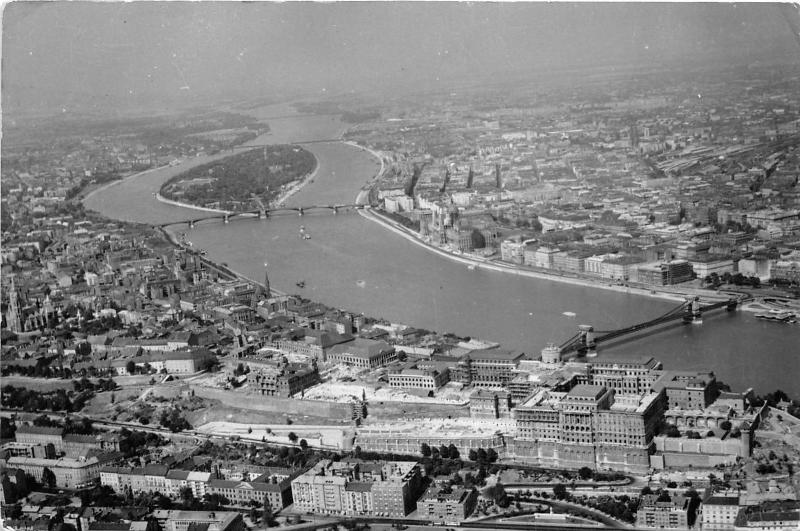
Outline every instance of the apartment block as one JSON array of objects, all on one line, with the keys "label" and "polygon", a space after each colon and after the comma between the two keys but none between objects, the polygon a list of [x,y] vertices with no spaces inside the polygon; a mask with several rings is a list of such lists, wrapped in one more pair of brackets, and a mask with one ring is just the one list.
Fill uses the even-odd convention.
[{"label": "apartment block", "polygon": [[398,461],[371,463],[350,460],[337,462],[323,460],[291,482],[292,496],[296,508],[301,511],[322,514],[335,514],[355,516],[361,515],[402,517],[412,511],[420,483],[420,471],[417,463],[412,461],[404,462]]}]

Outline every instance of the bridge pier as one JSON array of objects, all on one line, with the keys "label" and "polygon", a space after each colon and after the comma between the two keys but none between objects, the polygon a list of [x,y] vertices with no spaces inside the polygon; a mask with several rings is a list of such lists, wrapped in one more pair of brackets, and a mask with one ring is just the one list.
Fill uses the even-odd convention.
[{"label": "bridge pier", "polygon": [[578,326],[579,332],[579,342],[578,351],[580,355],[584,355],[588,357],[596,357],[597,355],[595,335],[593,326],[583,324]]},{"label": "bridge pier", "polygon": [[335,216],[338,212],[338,206],[334,206],[332,207],[333,213]]},{"label": "bridge pier", "polygon": [[265,209],[259,209],[258,212],[258,219],[265,219],[269,217],[269,214],[267,210]]},{"label": "bridge pier", "polygon": [[299,209],[298,207],[298,214],[299,216],[303,216],[304,214],[304,210],[301,206]]},{"label": "bridge pier", "polygon": [[225,224],[229,223],[229,215],[227,214],[226,213],[223,217],[223,220]]},{"label": "bridge pier", "polygon": [[730,312],[736,310],[738,306],[738,301],[735,299],[730,299],[726,306],[726,311]]},{"label": "bridge pier", "polygon": [[698,324],[702,324],[702,308],[700,302],[699,297],[695,296],[694,298],[687,299],[686,312],[683,320],[686,323]]},{"label": "bridge pier", "polygon": [[188,224],[189,229],[193,229],[195,225],[195,222],[193,221],[189,221]]}]

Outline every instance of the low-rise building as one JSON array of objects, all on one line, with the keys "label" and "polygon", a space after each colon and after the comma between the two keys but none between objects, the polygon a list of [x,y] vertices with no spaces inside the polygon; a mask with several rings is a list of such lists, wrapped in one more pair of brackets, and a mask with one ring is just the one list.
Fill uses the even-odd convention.
[{"label": "low-rise building", "polygon": [[171,510],[155,510],[153,515],[161,524],[164,531],[189,531],[190,528],[196,530],[204,529],[208,531],[245,531],[246,527],[241,514],[236,512],[220,511],[193,511]]},{"label": "low-rise building", "polygon": [[45,445],[52,444],[56,452],[60,453],[64,451],[63,437],[64,429],[59,427],[51,427],[22,425],[18,427],[15,432],[15,438],[16,442],[29,445]]},{"label": "low-rise building", "polygon": [[119,451],[119,440],[117,435],[113,433],[107,432],[105,433],[89,435],[73,434],[68,434],[63,436],[63,441],[64,451],[67,457],[78,457],[91,450],[106,452]]},{"label": "low-rise building", "polygon": [[651,356],[644,356],[637,358],[605,356],[601,358],[592,359],[589,364],[589,375],[590,383],[597,385],[603,385],[615,391],[616,395],[625,394],[633,394],[638,395],[648,392],[651,388],[656,376],[653,371],[662,365]]},{"label": "low-rise building", "polygon": [[166,371],[171,374],[191,374],[197,372],[213,359],[213,353],[206,349],[201,348],[187,351],[170,351],[146,353],[140,356],[127,359],[123,358],[111,360],[111,366],[118,375],[129,375],[128,369],[131,362],[139,369],[149,368],[158,372]]},{"label": "low-rise building", "polygon": [[726,530],[733,529],[734,524],[739,511],[739,496],[735,495],[731,496],[727,495],[712,495],[703,501],[701,521],[703,529]]},{"label": "low-rise building", "polygon": [[418,518],[425,519],[437,524],[456,525],[471,514],[477,501],[478,495],[475,489],[466,489],[459,487],[439,487],[435,485],[431,485],[417,502]]},{"label": "low-rise building", "polygon": [[418,368],[416,365],[401,367],[389,370],[389,385],[393,387],[409,389],[424,389],[435,390],[443,386],[449,382],[449,372],[446,368],[442,371],[433,368],[429,369]]},{"label": "low-rise building", "polygon": [[313,358],[310,363],[290,363],[284,355],[280,354],[276,356],[268,357],[249,356],[227,360],[228,369],[240,365],[248,371],[248,381],[263,395],[269,396],[290,397],[320,382],[320,377],[316,362]]},{"label": "low-rise building", "polygon": [[498,349],[474,350],[461,358],[451,371],[451,380],[480,387],[501,389],[505,389],[515,375],[515,371],[524,355],[523,353]]},{"label": "low-rise building", "polygon": [[688,529],[688,524],[689,506],[690,502],[689,498],[682,496],[674,496],[666,501],[653,494],[641,496],[640,505],[636,515],[636,527],[655,528],[678,529]]},{"label": "low-rise building", "polygon": [[741,507],[734,524],[734,531],[769,531],[796,530],[800,529],[800,502],[793,500],[789,501],[769,501],[756,506]]},{"label": "low-rise building", "polygon": [[692,280],[694,274],[691,263],[686,260],[671,260],[671,261],[659,263],[642,265],[638,267],[638,282],[649,285],[658,286],[672,285]]},{"label": "low-rise building", "polygon": [[725,273],[734,273],[735,268],[733,259],[729,258],[716,258],[711,256],[701,258],[699,257],[689,260],[695,273],[699,279],[703,279],[709,276],[713,273],[716,273],[721,276]]},{"label": "low-rise building", "polygon": [[[194,497],[199,499],[209,492],[208,487],[211,476],[209,472],[178,470],[171,470],[166,473],[165,480],[167,487],[165,494],[175,497],[179,497],[183,488],[190,488]],[[104,477],[108,472],[104,470],[101,473],[101,483],[104,481]]]},{"label": "low-rise building", "polygon": [[106,453],[83,459],[62,458],[58,459],[45,459],[22,457],[13,457],[8,460],[8,466],[20,469],[29,474],[37,481],[42,482],[45,468],[55,475],[55,487],[62,488],[76,489],[94,485],[100,477],[100,472],[103,467],[118,460],[122,457],[120,453]]},{"label": "low-rise building", "polygon": [[208,484],[207,489],[209,494],[219,494],[229,500],[232,505],[241,506],[251,506],[255,503],[263,507],[266,503],[274,511],[278,511],[291,504],[291,485],[289,480],[276,481],[232,481],[217,479],[212,479]]},{"label": "low-rise building", "polygon": [[683,371],[671,371],[665,370],[656,372],[657,377],[652,386],[653,390],[658,391],[665,390],[667,403],[667,409],[702,410],[714,401],[719,393],[715,375],[711,372]]},{"label": "low-rise building", "polygon": [[327,361],[333,364],[340,363],[348,364],[358,368],[372,369],[383,366],[396,360],[396,353],[394,348],[384,341],[359,338],[355,338],[352,342],[336,345],[329,350],[327,356]]}]

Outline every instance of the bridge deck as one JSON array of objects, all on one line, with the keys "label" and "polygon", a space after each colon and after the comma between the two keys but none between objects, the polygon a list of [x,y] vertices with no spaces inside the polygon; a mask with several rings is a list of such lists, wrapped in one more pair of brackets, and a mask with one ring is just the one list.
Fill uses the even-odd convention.
[{"label": "bridge deck", "polygon": [[[595,344],[606,342],[620,337],[673,321],[686,318],[687,312],[691,312],[691,303],[687,301],[674,308],[668,312],[656,318],[620,329],[607,331],[594,331],[596,335],[594,339]],[[583,345],[583,334],[579,332],[560,345],[561,352],[564,354],[579,350]],[[701,306],[698,311],[702,314],[709,311],[739,303],[735,299],[731,299]]]},{"label": "bridge deck", "polygon": [[239,211],[228,213],[214,213],[199,217],[167,222],[154,225],[162,228],[175,225],[188,224],[194,224],[202,221],[213,220],[228,220],[239,217],[252,217],[273,214],[271,213],[290,212],[303,213],[316,210],[330,210],[334,212],[339,210],[356,209],[363,209],[367,205],[357,204],[338,204],[336,205],[313,205],[289,206],[273,208],[268,208],[243,211]]}]

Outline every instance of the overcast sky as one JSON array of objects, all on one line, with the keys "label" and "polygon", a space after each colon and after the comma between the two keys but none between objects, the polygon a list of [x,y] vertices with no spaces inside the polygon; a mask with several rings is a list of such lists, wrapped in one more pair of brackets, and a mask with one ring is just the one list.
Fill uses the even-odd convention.
[{"label": "overcast sky", "polygon": [[534,73],[553,67],[605,64],[627,65],[711,61],[716,64],[733,61],[800,57],[798,10],[795,6],[766,4],[604,4],[485,3],[345,3],[131,2],[125,3],[21,2],[6,4],[3,20],[2,94],[4,113],[34,110],[128,107],[162,103],[189,103],[199,98],[285,95],[289,93],[329,93],[417,86],[427,88],[464,80],[477,74]]}]

